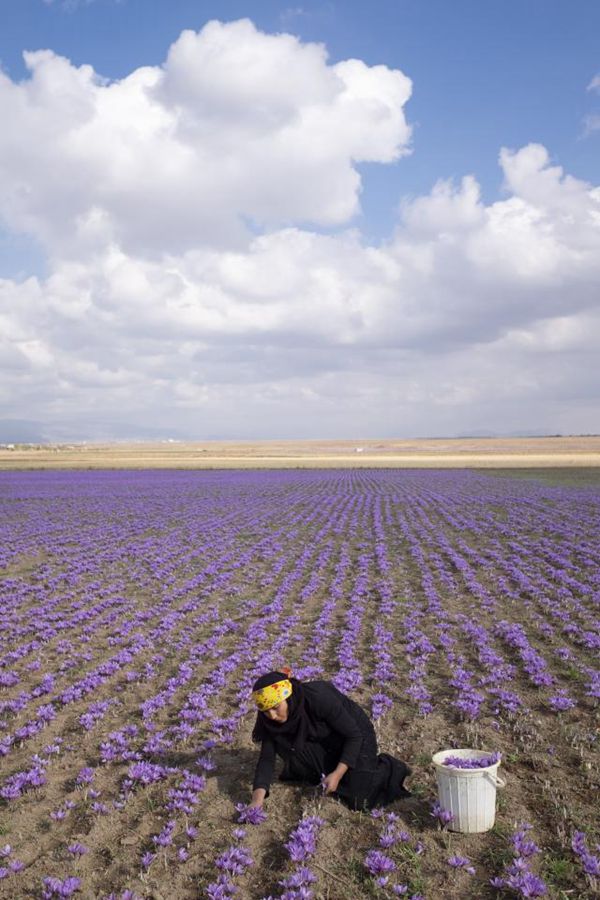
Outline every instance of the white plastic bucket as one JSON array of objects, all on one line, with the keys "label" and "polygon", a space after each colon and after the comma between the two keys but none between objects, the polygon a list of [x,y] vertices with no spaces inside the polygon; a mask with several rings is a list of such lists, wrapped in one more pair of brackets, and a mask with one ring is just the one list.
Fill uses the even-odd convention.
[{"label": "white plastic bucket", "polygon": [[496,797],[496,789],[505,787],[505,782],[497,774],[499,762],[483,768],[473,769],[464,769],[442,764],[447,757],[456,757],[464,759],[480,759],[491,756],[490,751],[485,751],[470,749],[454,749],[441,751],[433,755],[432,761],[435,766],[440,806],[452,813],[453,818],[448,826],[449,830],[465,833],[477,833],[487,831],[493,827],[495,819]]}]

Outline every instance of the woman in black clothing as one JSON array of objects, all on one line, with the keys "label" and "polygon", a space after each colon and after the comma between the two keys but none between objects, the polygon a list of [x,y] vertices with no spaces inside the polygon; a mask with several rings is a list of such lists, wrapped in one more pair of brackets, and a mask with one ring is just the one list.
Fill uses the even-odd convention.
[{"label": "woman in black clothing", "polygon": [[251,805],[260,807],[269,793],[276,756],[282,757],[284,765],[280,779],[317,785],[321,783],[325,793],[335,795],[352,809],[371,809],[410,795],[403,787],[404,779],[411,770],[402,762],[387,754],[379,754],[373,725],[362,708],[328,681],[298,682],[286,669],[264,675],[255,682],[252,696],[259,710],[252,736],[254,741],[262,744],[255,773]]}]

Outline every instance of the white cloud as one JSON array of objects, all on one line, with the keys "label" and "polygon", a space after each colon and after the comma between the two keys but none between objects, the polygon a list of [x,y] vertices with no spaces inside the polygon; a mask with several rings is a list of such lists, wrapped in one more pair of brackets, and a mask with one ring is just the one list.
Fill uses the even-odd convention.
[{"label": "white cloud", "polygon": [[592,79],[588,85],[587,88],[588,91],[593,91],[600,92],[600,73],[597,73]]},{"label": "white cloud", "polygon": [[584,136],[587,136],[592,133],[596,131],[600,130],[600,114],[589,114],[584,117],[583,123],[584,125]]},{"label": "white cloud", "polygon": [[141,68],[117,83],[102,82],[89,66],[76,67],[48,50],[24,54],[32,78],[15,85],[6,75],[0,75],[0,111],[13,125],[0,135],[0,213],[9,226],[36,234],[56,256],[80,255],[113,242],[137,254],[177,253],[198,245],[239,246],[248,238],[248,222],[271,226],[298,221],[327,225],[344,223],[359,210],[360,177],[354,164],[365,161],[392,161],[407,152],[411,134],[402,110],[411,93],[411,81],[398,71],[350,60],[329,66],[323,46],[303,43],[289,35],[267,35],[259,32],[249,20],[226,24],[211,22],[198,33],[185,31],[170,49],[164,66]]},{"label": "white cloud", "polygon": [[[454,433],[475,428],[595,430],[600,408],[581,371],[593,369],[599,327],[600,189],[565,174],[540,144],[499,153],[507,197],[486,206],[475,176],[435,184],[430,194],[403,202],[398,228],[382,246],[368,246],[351,222],[360,197],[359,161],[393,161],[410,149],[410,133],[403,111],[411,85],[402,73],[356,60],[329,65],[324,47],[283,35],[264,35],[245,19],[229,25],[210,23],[200,33],[184,32],[170,50],[164,66],[139,69],[118,83],[103,83],[89,67],[77,68],[46,50],[26,56],[32,77],[18,85],[0,75],[0,110],[9,127],[0,133],[0,205],[6,223],[43,241],[51,259],[48,278],[0,281],[0,360],[3,367],[0,414],[74,424],[94,435],[94,423],[149,422],[190,434],[263,435]],[[311,224],[340,226],[331,234],[319,234]]]},{"label": "white cloud", "polygon": [[[600,114],[596,113],[590,113],[583,117],[583,137],[587,137],[594,132],[600,130]],[[600,93],[600,73],[595,75],[587,86],[587,91],[598,93]]]}]

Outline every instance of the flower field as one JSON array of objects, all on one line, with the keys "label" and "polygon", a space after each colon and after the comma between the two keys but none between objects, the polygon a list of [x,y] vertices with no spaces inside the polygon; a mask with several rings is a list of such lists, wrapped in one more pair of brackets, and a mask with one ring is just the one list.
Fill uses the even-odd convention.
[{"label": "flower field", "polygon": [[[600,888],[598,801],[600,795],[599,710],[600,487],[598,481],[571,484],[457,470],[305,470],[293,471],[0,472],[0,897],[17,898],[281,898],[413,897],[430,899],[511,897],[593,898]],[[375,720],[381,748],[406,760],[412,768],[411,797],[375,814],[352,813],[317,789],[274,782],[263,818],[246,812],[257,751],[250,738],[254,716],[248,697],[256,675],[286,663],[299,678],[328,678],[364,706]],[[453,833],[437,798],[431,755],[439,750],[468,747],[499,754],[507,788],[499,793],[496,826],[478,836]]]}]

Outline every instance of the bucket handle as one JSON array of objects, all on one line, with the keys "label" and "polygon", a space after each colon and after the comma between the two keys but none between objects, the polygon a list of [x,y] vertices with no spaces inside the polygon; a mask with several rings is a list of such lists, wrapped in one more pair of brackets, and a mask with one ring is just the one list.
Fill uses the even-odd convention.
[{"label": "bucket handle", "polygon": [[501,789],[506,788],[506,781],[498,775],[491,772],[487,772],[486,775],[487,778],[492,781],[496,788]]}]

